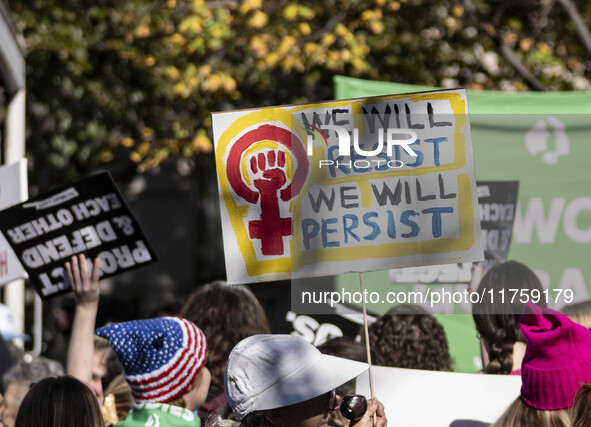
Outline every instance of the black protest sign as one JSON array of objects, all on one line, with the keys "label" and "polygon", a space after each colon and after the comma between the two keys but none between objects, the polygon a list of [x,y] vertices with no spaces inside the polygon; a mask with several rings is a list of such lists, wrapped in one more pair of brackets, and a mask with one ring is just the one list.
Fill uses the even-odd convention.
[{"label": "black protest sign", "polygon": [[507,261],[510,245],[516,209],[518,190],[518,182],[514,181],[509,181],[505,182],[499,181],[477,181],[477,191],[480,210],[480,217],[485,260],[481,263],[487,270],[499,263]]},{"label": "black protest sign", "polygon": [[0,212],[0,229],[17,255],[40,296],[44,299],[68,292],[70,289],[64,277],[64,264],[73,254],[84,253],[89,258],[101,258],[101,278],[109,277],[157,261],[156,255],[109,173],[104,172],[58,188],[20,204]]}]

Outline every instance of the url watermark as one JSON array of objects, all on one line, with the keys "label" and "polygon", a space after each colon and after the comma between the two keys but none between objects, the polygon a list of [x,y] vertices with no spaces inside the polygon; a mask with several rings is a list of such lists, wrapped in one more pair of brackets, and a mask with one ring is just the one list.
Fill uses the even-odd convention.
[{"label": "url watermark", "polygon": [[427,287],[424,291],[409,290],[381,292],[364,290],[365,291],[348,291],[344,289],[337,291],[305,291],[300,294],[302,304],[327,304],[332,308],[340,304],[362,304],[365,300],[365,304],[414,304],[432,307],[441,304],[481,304],[485,303],[496,304],[510,304],[519,303],[524,304],[531,302],[535,304],[544,303],[548,305],[569,304],[574,301],[574,292],[570,289],[546,289],[542,291],[535,289],[507,289],[495,290],[491,289],[484,293],[472,292],[467,289],[462,290],[432,289]]}]

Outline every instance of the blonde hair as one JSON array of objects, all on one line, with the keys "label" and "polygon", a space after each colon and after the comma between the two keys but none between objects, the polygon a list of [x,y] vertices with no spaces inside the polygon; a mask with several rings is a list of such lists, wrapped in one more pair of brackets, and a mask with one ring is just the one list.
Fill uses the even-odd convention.
[{"label": "blonde hair", "polygon": [[106,401],[108,396],[112,396],[115,404],[116,414],[119,421],[124,420],[128,415],[130,411],[136,404],[132,394],[131,389],[124,376],[124,374],[120,374],[111,381],[107,387],[104,393]]},{"label": "blonde hair", "polygon": [[565,409],[552,411],[540,410],[531,407],[524,402],[520,396],[513,401],[497,421],[489,427],[530,427],[534,426],[539,427],[570,427],[571,425],[569,410]]},{"label": "blonde hair", "polygon": [[591,300],[586,300],[581,302],[565,306],[561,311],[566,315],[573,321],[583,326],[588,329],[591,329]]}]

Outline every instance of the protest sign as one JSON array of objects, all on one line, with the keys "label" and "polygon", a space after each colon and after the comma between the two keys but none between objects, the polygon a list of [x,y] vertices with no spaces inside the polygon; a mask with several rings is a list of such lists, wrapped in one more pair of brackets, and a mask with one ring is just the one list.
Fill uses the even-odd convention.
[{"label": "protest sign", "polygon": [[467,101],[464,89],[443,91],[217,113],[213,115],[213,124],[228,283],[243,283],[336,274],[354,271],[371,271],[395,267],[482,260],[480,225],[476,207],[476,194]]},{"label": "protest sign", "polygon": [[[458,420],[474,420],[489,423],[496,421],[508,406],[520,395],[521,377],[517,375],[490,375],[443,372],[374,366],[373,372],[375,396],[384,404],[389,424],[409,427],[449,427],[452,422]],[[357,378],[356,392],[370,398],[370,391],[368,375],[364,373]]]},{"label": "protest sign", "polygon": [[[574,292],[574,302],[589,299],[591,294],[591,264],[589,260],[589,245],[591,241],[591,199],[588,192],[591,173],[587,160],[591,155],[591,145],[587,142],[591,128],[591,105],[589,93],[584,91],[558,92],[523,92],[473,91],[467,90],[470,107],[470,119],[477,179],[481,181],[495,181],[504,180],[519,181],[519,202],[515,214],[515,221],[509,258],[523,263],[534,270],[541,279],[544,288],[570,290]],[[434,89],[381,81],[373,81],[337,76],[335,80],[335,92],[338,99]],[[549,298],[548,306],[559,309],[569,302],[563,298]]]},{"label": "protest sign", "polygon": [[[480,264],[484,267],[485,271],[497,264],[507,261],[508,257],[517,203],[518,182],[490,181],[477,181],[477,188],[482,235],[482,239],[485,258]],[[416,267],[393,270],[389,272],[391,284],[463,284],[467,285],[471,279],[471,263]]]},{"label": "protest sign", "polygon": [[[20,161],[0,167],[0,211],[10,207],[26,200],[27,190],[27,163],[26,159],[21,159]],[[8,283],[14,280],[27,277],[27,273],[20,263],[16,255],[6,240],[3,234],[0,231],[0,285]]]},{"label": "protest sign", "polygon": [[104,172],[58,188],[6,210],[0,212],[0,229],[17,255],[41,297],[46,298],[68,292],[69,288],[64,278],[64,264],[73,254],[84,253],[90,258],[101,258],[101,277],[105,278],[156,261],[156,255],[108,172]]},{"label": "protest sign", "polygon": [[507,182],[483,181],[477,181],[477,188],[481,223],[482,237],[485,259],[482,263],[486,271],[499,263],[507,261],[509,252],[516,209],[517,209],[517,196],[519,183],[516,181]]}]

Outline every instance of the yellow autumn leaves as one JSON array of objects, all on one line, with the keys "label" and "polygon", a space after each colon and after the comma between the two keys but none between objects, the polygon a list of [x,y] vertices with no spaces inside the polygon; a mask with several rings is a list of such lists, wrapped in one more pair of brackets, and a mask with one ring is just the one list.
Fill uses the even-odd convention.
[{"label": "yellow autumn leaves", "polygon": [[[125,135],[118,142],[118,146],[128,152],[129,158],[143,169],[157,166],[163,157],[176,153],[186,156],[212,151],[210,109],[214,105],[230,103],[241,98],[244,83],[256,72],[256,81],[263,85],[271,84],[275,72],[304,74],[313,70],[321,70],[326,73],[345,73],[360,75],[370,69],[366,57],[370,50],[365,33],[379,34],[383,31],[382,14],[380,7],[369,10],[351,12],[356,18],[327,23],[329,14],[320,5],[294,1],[283,3],[248,0],[213,7],[203,0],[165,0],[166,10],[160,10],[175,24],[171,29],[151,13],[151,18],[136,16],[133,20],[132,38],[149,47],[143,56],[137,56],[131,49],[127,54],[133,60],[153,69],[153,76],[162,82],[160,98],[172,106],[186,104],[192,107],[192,119],[185,114],[180,114],[183,118],[171,122],[169,131],[149,122],[135,136]],[[110,156],[104,153],[103,160],[108,161]]]}]

